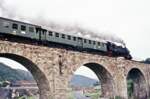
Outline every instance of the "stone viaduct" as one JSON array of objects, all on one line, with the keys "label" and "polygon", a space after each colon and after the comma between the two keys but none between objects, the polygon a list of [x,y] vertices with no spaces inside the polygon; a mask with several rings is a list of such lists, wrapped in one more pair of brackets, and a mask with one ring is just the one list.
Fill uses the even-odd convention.
[{"label": "stone viaduct", "polygon": [[18,62],[28,69],[31,72],[35,79],[38,85],[40,92],[40,99],[67,99],[67,94],[69,93],[70,87],[69,83],[74,72],[81,66],[85,66],[89,68],[94,71],[100,80],[101,82],[102,89],[102,93],[103,97],[114,99],[115,96],[119,96],[123,99],[128,99],[127,83],[127,79],[132,79],[134,82],[134,86],[138,86],[139,87],[134,87],[135,91],[134,93],[137,98],[135,99],[148,99],[144,97],[149,97],[150,91],[150,66],[147,64],[142,63],[130,60],[126,60],[123,58],[117,58],[105,56],[94,54],[89,53],[70,50],[64,49],[62,48],[50,47],[39,45],[25,43],[17,42],[13,42],[6,40],[0,40],[0,57],[3,57],[11,59]]}]

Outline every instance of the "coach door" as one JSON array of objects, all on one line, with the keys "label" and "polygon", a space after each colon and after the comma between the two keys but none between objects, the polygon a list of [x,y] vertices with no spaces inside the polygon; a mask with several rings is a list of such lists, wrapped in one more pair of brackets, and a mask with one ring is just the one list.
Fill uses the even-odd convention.
[{"label": "coach door", "polygon": [[41,34],[40,36],[41,28],[40,27],[36,27],[36,39],[41,40]]},{"label": "coach door", "polygon": [[41,29],[40,35],[40,39],[43,41],[47,40],[46,39],[46,34],[47,30],[43,29]]},{"label": "coach door", "polygon": [[78,38],[78,45],[79,47],[83,47],[83,39],[79,37]]}]

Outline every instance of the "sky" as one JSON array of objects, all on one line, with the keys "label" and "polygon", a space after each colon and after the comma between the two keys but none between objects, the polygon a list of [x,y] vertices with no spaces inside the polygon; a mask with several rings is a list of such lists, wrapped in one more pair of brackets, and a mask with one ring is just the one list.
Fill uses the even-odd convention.
[{"label": "sky", "polygon": [[10,67],[14,69],[20,69],[28,71],[24,66],[17,62],[13,60],[6,58],[0,57],[0,63],[3,63]]},{"label": "sky", "polygon": [[[131,54],[134,58],[134,59],[143,60],[149,57],[150,57],[150,24],[150,1],[148,0],[0,0],[1,4],[0,5],[0,16],[5,17],[15,18],[17,17],[22,18],[26,20],[31,19],[44,19],[50,22],[55,22],[58,24],[65,25],[69,25],[71,26],[76,25],[86,27],[84,28],[95,30],[100,32],[117,36],[123,39],[126,44],[127,48],[130,50]],[[5,12],[9,12],[10,13],[5,13]]]}]

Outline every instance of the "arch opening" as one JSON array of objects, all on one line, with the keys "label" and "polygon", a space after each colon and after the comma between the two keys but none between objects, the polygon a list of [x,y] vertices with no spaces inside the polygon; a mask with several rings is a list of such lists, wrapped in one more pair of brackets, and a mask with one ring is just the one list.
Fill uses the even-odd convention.
[{"label": "arch opening", "polygon": [[51,98],[50,93],[49,83],[48,80],[45,75],[40,69],[38,66],[28,59],[22,56],[14,54],[6,53],[0,53],[0,57],[3,58],[5,58],[15,61],[25,67],[32,75],[37,84],[39,91],[39,99],[49,99]]},{"label": "arch opening", "polygon": [[113,98],[114,96],[114,83],[112,75],[110,74],[108,70],[101,65],[100,65],[96,63],[88,63],[83,65],[89,68],[94,71],[101,83],[101,89],[102,95],[100,96],[108,98]]},{"label": "arch opening", "polygon": [[139,69],[135,68],[131,69],[128,73],[127,78],[127,86],[128,98],[131,99],[147,99],[148,97],[147,98],[146,86],[146,82],[145,78],[143,74]]},{"label": "arch opening", "polygon": [[[98,80],[99,81],[97,85],[98,85],[100,90],[98,90],[98,93],[100,93],[98,98],[102,97],[100,98],[106,98],[113,99],[115,95],[114,88],[114,83],[113,78],[107,69],[102,66],[102,65],[95,63],[87,63],[83,65],[85,67],[90,69],[90,70],[94,72],[95,76],[97,76]],[[77,68],[76,72],[78,70]],[[87,72],[89,72],[88,70]]]}]

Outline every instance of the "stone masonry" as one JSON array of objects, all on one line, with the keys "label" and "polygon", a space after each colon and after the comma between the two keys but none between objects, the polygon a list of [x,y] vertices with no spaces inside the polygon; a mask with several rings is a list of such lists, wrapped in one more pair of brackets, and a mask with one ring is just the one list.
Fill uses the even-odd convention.
[{"label": "stone masonry", "polygon": [[[103,94],[104,97],[114,98],[115,96],[119,96],[123,99],[128,99],[127,90],[127,77],[130,71],[134,69],[138,69],[140,73],[144,76],[142,76],[145,81],[144,86],[143,84],[143,89],[146,94],[146,96],[149,96],[150,90],[150,65],[130,60],[126,60],[123,58],[116,58],[105,56],[87,53],[83,52],[85,53],[65,49],[50,47],[33,45],[21,43],[6,41],[0,40],[0,57],[5,57],[16,61],[20,63],[26,67],[33,75],[36,81],[40,90],[40,99],[67,99],[67,93],[68,95],[70,89],[69,84],[69,82],[75,71],[81,66],[86,66],[90,68],[95,72],[98,77],[102,82],[102,86]],[[141,84],[143,83],[138,83]]]}]

